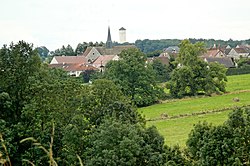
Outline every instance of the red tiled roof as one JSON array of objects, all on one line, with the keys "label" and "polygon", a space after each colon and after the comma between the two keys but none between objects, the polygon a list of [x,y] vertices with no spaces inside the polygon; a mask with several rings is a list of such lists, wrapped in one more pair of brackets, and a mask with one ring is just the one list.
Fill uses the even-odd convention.
[{"label": "red tiled roof", "polygon": [[87,59],[83,56],[56,56],[54,57],[58,63],[59,64],[64,64],[62,63],[71,64],[83,64],[87,63]]},{"label": "red tiled roof", "polygon": [[103,56],[99,56],[93,63],[94,67],[95,66],[103,65],[104,66],[116,56],[114,55],[101,55]]},{"label": "red tiled roof", "polygon": [[151,63],[155,60],[158,60],[163,64],[169,65],[169,58],[165,56],[161,56],[163,57],[157,57],[147,58],[147,60],[150,64]]},{"label": "red tiled roof", "polygon": [[234,48],[234,50],[238,53],[248,53],[248,51],[247,51],[243,48]]},{"label": "red tiled roof", "polygon": [[220,53],[225,54],[219,49],[211,49],[207,50],[207,52],[202,56],[211,57],[215,57],[219,54],[218,53],[222,52]]}]

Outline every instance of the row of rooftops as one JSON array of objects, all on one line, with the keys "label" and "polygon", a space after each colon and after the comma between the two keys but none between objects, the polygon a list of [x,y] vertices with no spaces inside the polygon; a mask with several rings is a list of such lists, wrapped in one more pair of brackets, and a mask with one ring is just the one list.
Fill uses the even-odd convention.
[{"label": "row of rooftops", "polygon": [[[118,55],[124,50],[130,48],[137,48],[133,45],[129,45],[125,46],[115,46],[111,48],[101,47],[88,47],[82,55],[76,56],[54,56],[49,66],[49,67],[54,68],[61,68],[66,71],[70,72],[71,71],[77,71],[82,72],[88,70],[102,70],[109,61],[113,60],[117,60],[119,59]],[[243,45],[245,46],[237,46],[236,48],[232,48],[228,46],[226,47],[215,47],[208,49],[206,53],[200,57],[207,62],[217,62],[223,65],[228,68],[234,67],[237,65],[234,60],[242,57],[250,57],[250,46]],[[159,57],[149,58],[147,60],[150,64],[154,59],[158,59],[164,64],[169,64],[170,56],[176,58],[178,54],[179,50],[179,46],[173,46],[165,49],[163,53]]]},{"label": "row of rooftops", "polygon": [[49,65],[49,67],[54,68],[60,68],[68,72],[73,73],[75,73],[70,71],[77,71],[79,74],[76,74],[77,77],[80,73],[85,71],[88,70],[103,70],[103,69],[108,62],[112,60],[117,60],[119,59],[118,54],[119,54],[124,50],[130,48],[137,48],[133,45],[123,45],[121,46],[113,46],[112,48],[100,47],[88,47],[82,55],[76,56],[54,56],[52,60]]}]

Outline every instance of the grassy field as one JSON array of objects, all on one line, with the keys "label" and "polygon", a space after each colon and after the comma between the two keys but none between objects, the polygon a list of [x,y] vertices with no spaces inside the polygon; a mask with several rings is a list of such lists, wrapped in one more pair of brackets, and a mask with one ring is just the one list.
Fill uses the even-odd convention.
[{"label": "grassy field", "polygon": [[231,110],[227,111],[216,113],[187,117],[182,118],[165,120],[153,121],[149,121],[147,122],[147,126],[152,126],[152,125],[156,126],[159,132],[163,135],[165,139],[165,143],[170,146],[178,144],[182,147],[185,146],[185,143],[188,137],[188,135],[192,129],[194,125],[200,121],[206,121],[215,125],[218,125],[223,123],[227,118],[228,113],[232,111],[229,111]]},{"label": "grassy field", "polygon": [[250,90],[250,74],[244,74],[246,75],[241,75],[229,76],[227,77],[228,79],[226,90],[230,92],[238,91],[243,90]]},{"label": "grassy field", "polygon": [[[210,123],[217,125],[222,124],[227,118],[228,113],[230,112],[233,107],[237,106],[250,105],[250,74],[247,75],[231,76],[228,77],[227,90],[227,94],[210,97],[192,98],[182,99],[178,100],[166,101],[161,104],[157,104],[152,106],[141,108],[139,110],[145,117],[148,120],[153,120],[147,122],[147,126],[155,125],[166,140],[166,144],[171,145],[178,144],[181,146],[185,146],[185,143],[188,137],[188,133],[192,130],[194,124],[205,120]],[[205,111],[211,111],[218,110],[228,108],[228,111],[221,112],[215,113],[211,113],[203,115],[190,116],[174,119],[169,119],[159,120],[163,113],[169,116],[174,116],[179,115],[197,113]],[[233,98],[237,98],[241,100],[238,102],[233,101]]]}]

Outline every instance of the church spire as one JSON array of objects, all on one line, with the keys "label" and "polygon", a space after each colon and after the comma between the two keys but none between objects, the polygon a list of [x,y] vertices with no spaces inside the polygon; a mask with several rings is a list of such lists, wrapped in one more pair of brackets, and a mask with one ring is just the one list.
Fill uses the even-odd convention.
[{"label": "church spire", "polygon": [[108,35],[106,43],[106,48],[112,48],[112,42],[111,38],[110,27],[108,27]]}]

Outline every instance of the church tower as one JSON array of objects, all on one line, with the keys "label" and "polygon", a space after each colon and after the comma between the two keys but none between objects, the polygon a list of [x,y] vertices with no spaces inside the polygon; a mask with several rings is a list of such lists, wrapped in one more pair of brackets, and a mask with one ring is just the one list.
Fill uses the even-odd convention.
[{"label": "church tower", "polygon": [[108,35],[106,43],[106,48],[110,48],[108,49],[112,48],[112,42],[111,38],[110,27],[108,27]]}]

